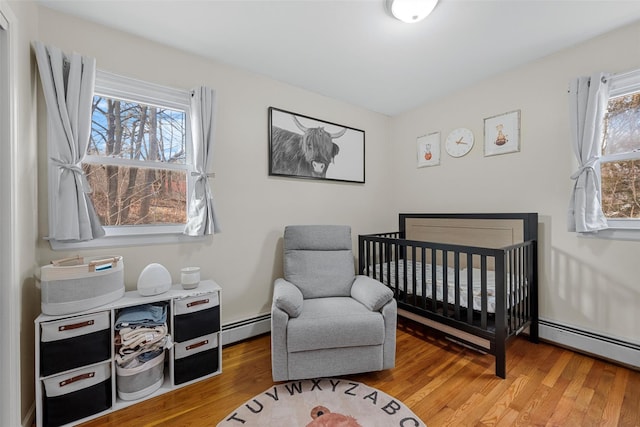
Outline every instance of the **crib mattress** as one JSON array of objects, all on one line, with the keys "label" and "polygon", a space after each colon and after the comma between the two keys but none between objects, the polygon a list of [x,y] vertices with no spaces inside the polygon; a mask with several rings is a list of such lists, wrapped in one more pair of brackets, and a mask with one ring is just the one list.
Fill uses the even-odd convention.
[{"label": "crib mattress", "polygon": [[[370,266],[370,271],[375,272],[375,277],[392,288],[396,288],[396,276],[400,282],[398,290],[422,297],[432,298],[432,265],[410,260],[399,262],[394,261]],[[473,297],[472,308],[478,311],[482,310],[481,270],[477,268],[472,268],[472,293]],[[495,314],[495,272],[487,269],[487,312]],[[467,269],[460,269],[458,290],[460,306],[465,308],[469,306],[468,298]],[[447,267],[447,302],[453,304],[455,300],[456,287],[455,282],[455,269]],[[436,300],[442,303],[444,290],[443,281],[444,274],[442,265],[436,265]],[[522,292],[507,292],[507,298],[508,306],[521,298],[514,298],[519,294],[523,296],[525,292],[523,288]],[[422,276],[423,267],[425,271],[426,286],[425,295],[423,295]],[[416,280],[415,291],[413,287],[413,281],[414,263],[416,274]],[[407,280],[404,284],[405,271],[405,264],[407,271]]]}]

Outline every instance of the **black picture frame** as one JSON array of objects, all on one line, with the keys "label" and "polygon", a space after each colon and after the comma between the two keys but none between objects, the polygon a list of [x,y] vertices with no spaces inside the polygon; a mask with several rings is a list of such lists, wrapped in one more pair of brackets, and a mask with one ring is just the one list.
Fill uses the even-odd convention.
[{"label": "black picture frame", "polygon": [[269,175],[285,177],[358,183],[365,183],[365,131],[273,107],[268,108],[269,161]]}]

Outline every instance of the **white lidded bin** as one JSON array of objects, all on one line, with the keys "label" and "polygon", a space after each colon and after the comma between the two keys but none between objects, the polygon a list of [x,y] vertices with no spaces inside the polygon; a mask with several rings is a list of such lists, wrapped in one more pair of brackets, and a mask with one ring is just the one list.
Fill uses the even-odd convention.
[{"label": "white lidded bin", "polygon": [[116,385],[118,397],[123,400],[136,400],[151,394],[160,388],[164,380],[164,369],[165,351],[163,351],[154,358],[135,367],[130,368],[122,367],[116,364]]},{"label": "white lidded bin", "polygon": [[122,256],[102,257],[77,257],[53,261],[50,265],[42,266],[40,270],[41,294],[41,309],[44,314],[51,315],[71,314],[91,309],[114,301],[122,297],[125,291],[124,280],[124,264]]}]

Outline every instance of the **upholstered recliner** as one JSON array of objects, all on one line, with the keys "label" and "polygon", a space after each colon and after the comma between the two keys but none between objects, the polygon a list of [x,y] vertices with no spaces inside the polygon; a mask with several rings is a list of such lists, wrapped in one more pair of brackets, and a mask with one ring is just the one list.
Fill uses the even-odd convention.
[{"label": "upholstered recliner", "polygon": [[350,227],[337,225],[302,225],[286,227],[284,233],[284,277],[275,280],[271,317],[271,332],[272,374],[274,381],[326,377],[382,370],[394,367],[395,363],[397,307],[392,291],[381,283],[366,276],[355,275],[354,261]]}]

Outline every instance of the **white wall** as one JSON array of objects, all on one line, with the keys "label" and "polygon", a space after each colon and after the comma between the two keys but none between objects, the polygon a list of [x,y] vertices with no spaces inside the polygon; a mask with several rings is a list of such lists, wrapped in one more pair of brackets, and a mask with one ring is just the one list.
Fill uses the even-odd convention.
[{"label": "white wall", "polygon": [[[453,212],[538,212],[540,220],[540,316],[548,320],[640,343],[640,286],[638,260],[640,242],[585,239],[567,231],[566,211],[572,183],[569,178],[576,168],[569,142],[567,88],[572,78],[597,71],[622,72],[640,68],[640,23],[638,23],[492,78],[392,119],[390,133],[394,152],[393,175],[396,190],[394,206],[398,211]],[[464,157],[455,159],[443,153],[440,166],[416,169],[415,137],[440,130],[443,142],[449,131],[458,127],[467,127],[473,130],[476,142],[471,152]],[[484,158],[483,119],[517,109],[521,110],[521,152]]]},{"label": "white wall", "polygon": [[[390,195],[388,159],[391,153],[387,144],[389,118],[259,76],[64,15],[41,7],[39,19],[39,39],[69,52],[74,51],[95,57],[101,69],[178,88],[189,88],[203,84],[218,90],[218,124],[213,169],[216,174],[212,187],[223,232],[202,243],[117,249],[125,258],[125,280],[128,288],[134,288],[139,273],[148,263],[158,262],[166,266],[177,282],[180,266],[201,265],[203,277],[214,278],[223,288],[222,322],[226,323],[269,312],[273,279],[281,272],[281,238],[284,225],[298,223],[344,223],[352,226],[355,245],[357,233],[377,231],[395,222],[395,208],[379,200]],[[268,106],[272,106],[364,130],[366,139],[366,184],[356,184],[268,177]],[[67,254],[50,251],[47,243],[39,241],[39,258],[42,263]],[[45,123],[40,119],[40,167],[45,168]],[[46,206],[46,178],[43,172],[40,179],[40,207]],[[40,208],[40,237],[46,235],[46,209]],[[99,253],[114,253],[112,248]]]}]

